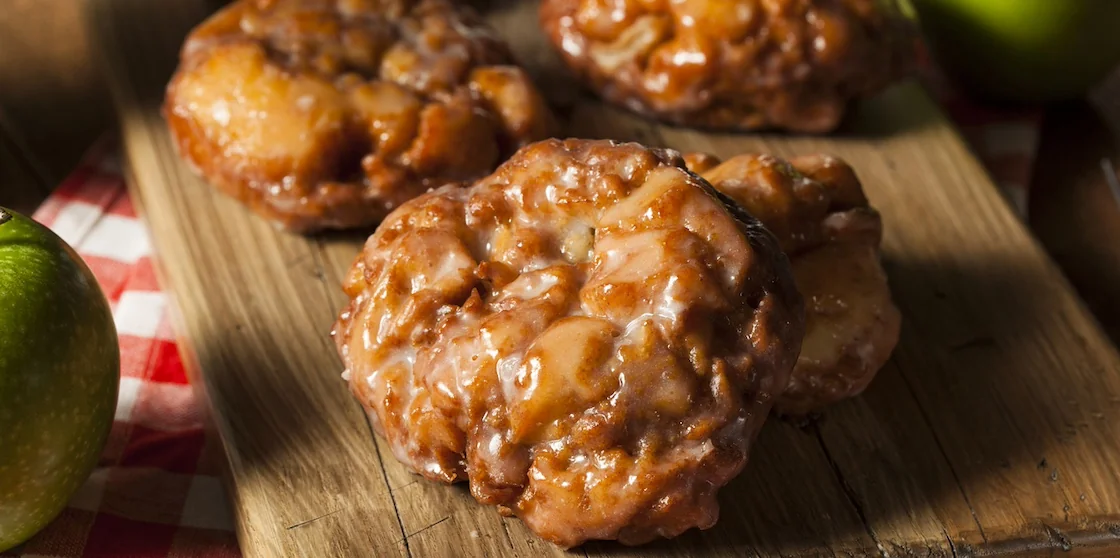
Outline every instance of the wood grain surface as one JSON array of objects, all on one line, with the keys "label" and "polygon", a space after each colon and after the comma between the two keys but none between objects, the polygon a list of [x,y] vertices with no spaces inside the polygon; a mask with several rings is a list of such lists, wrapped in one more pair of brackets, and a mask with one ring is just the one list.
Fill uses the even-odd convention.
[{"label": "wood grain surface", "polygon": [[[866,394],[801,425],[772,419],[764,429],[745,472],[721,492],[722,518],[713,529],[637,548],[595,542],[570,551],[585,556],[947,556],[1039,555],[1116,556],[1120,542],[1120,359],[1063,277],[1012,213],[975,159],[924,92],[913,84],[902,85],[859,107],[842,134],[829,138],[764,135],[719,135],[655,125],[589,100],[567,84],[536,30],[533,2],[482,7],[545,87],[575,135],[609,137],[727,156],[746,151],[770,151],[785,155],[825,151],[852,161],[885,219],[885,264],[905,322],[896,354]],[[242,548],[250,556],[541,556],[565,554],[535,538],[519,523],[473,501],[463,486],[445,487],[418,479],[394,461],[347,392],[327,331],[344,298],[338,286],[364,234],[304,238],[278,232],[193,176],[176,158],[157,110],[183,34],[208,11],[205,0],[90,0],[91,22],[101,44],[139,199],[151,227],[166,284],[173,290],[186,361],[209,402],[228,455],[234,509]]]}]

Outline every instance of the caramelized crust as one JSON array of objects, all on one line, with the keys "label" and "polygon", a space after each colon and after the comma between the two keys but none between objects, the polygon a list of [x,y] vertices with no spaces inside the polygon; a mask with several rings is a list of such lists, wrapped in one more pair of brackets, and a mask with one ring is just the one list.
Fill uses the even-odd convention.
[{"label": "caramelized crust", "polygon": [[887,279],[878,259],[882,230],[879,214],[869,205],[854,171],[843,161],[825,156],[798,157],[788,162],[766,155],[741,155],[721,164],[715,157],[693,153],[685,158],[690,169],[698,173],[760,220],[775,235],[790,258],[798,288],[806,302],[806,333],[789,386],[774,407],[781,414],[803,414],[819,410],[841,399],[861,393],[890,356],[898,340],[901,316],[892,301]]},{"label": "caramelized crust", "polygon": [[433,187],[483,176],[521,145],[549,136],[551,118],[542,98],[523,71],[512,64],[507,47],[467,9],[442,0],[237,0],[198,26],[185,41],[178,70],[168,87],[164,113],[181,156],[208,181],[285,228],[297,231],[370,225],[407,200]]},{"label": "caramelized crust", "polygon": [[406,203],[385,220],[354,264],[343,287],[351,298],[333,331],[351,388],[399,460],[428,479],[447,483],[468,480],[475,499],[517,516],[542,537],[566,548],[591,539],[617,539],[630,545],[713,525],[718,518],[717,490],[739,473],[775,397],[785,389],[803,331],[801,303],[786,260],[772,235],[684,167],[678,153],[604,141],[548,140],[522,149],[492,175],[467,188],[445,187]]},{"label": "caramelized crust", "polygon": [[548,36],[578,77],[605,99],[633,111],[668,122],[695,127],[747,130],[773,128],[815,133],[831,131],[839,124],[849,101],[876,92],[905,73],[913,55],[910,26],[893,5],[895,0],[542,0],[540,18]]}]

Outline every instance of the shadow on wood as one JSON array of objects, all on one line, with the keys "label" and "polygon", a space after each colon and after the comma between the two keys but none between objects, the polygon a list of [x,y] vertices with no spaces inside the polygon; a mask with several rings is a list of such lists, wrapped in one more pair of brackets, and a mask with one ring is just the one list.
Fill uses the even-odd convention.
[{"label": "shadow on wood", "polygon": [[[745,472],[722,492],[723,518],[712,530],[632,550],[605,542],[576,549],[588,555],[785,556],[896,554],[981,556],[1019,551],[1100,550],[1120,533],[1120,446],[1120,361],[1066,282],[1007,206],[979,165],[925,93],[913,84],[902,84],[854,112],[853,130],[870,131],[833,137],[723,134],[660,126],[571,94],[569,101],[572,134],[624,139],[727,156],[753,150],[789,154],[826,151],[852,161],[884,219],[888,274],[904,317],[902,342],[893,359],[864,396],[838,405],[805,427],[773,420],[764,430]],[[195,355],[195,383],[206,387],[229,458],[240,541],[248,555],[441,555],[562,555],[528,533],[524,526],[474,502],[464,491],[416,480],[378,442],[343,385],[327,331],[343,300],[338,284],[361,243],[346,235],[305,238],[279,233],[200,181],[178,162],[156,109],[183,33],[206,13],[204,0],[94,0],[95,23],[106,41],[107,68],[122,118],[126,148],[167,281],[179,305],[185,351]],[[551,75],[530,2],[490,17],[537,75]]]}]

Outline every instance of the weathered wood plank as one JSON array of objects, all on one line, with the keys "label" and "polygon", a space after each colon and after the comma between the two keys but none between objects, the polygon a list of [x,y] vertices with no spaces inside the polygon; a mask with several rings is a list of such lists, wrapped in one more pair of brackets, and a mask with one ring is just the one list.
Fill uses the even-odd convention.
[{"label": "weathered wood plank", "polygon": [[170,163],[176,159],[157,109],[162,89],[173,65],[178,39],[206,13],[200,1],[158,2],[91,2],[91,18],[105,42],[106,65],[117,101],[140,109],[123,113],[124,141],[145,215],[156,241],[165,278],[174,292],[183,339],[196,380],[213,408],[236,411],[212,413],[229,459],[239,539],[246,554],[256,556],[406,554],[402,532],[378,454],[370,439],[364,414],[350,398],[338,376],[339,367],[327,332],[335,317],[337,285],[325,285],[321,275],[299,266],[318,257],[317,245],[302,238],[279,234],[268,224],[244,217],[240,206],[199,183],[185,168]]},{"label": "weathered wood plank", "polygon": [[[1107,556],[1120,550],[1120,445],[1120,360],[1060,273],[1025,230],[929,98],[915,85],[903,85],[860,107],[843,134],[831,138],[712,134],[652,124],[585,98],[562,76],[536,30],[533,3],[498,3],[488,6],[489,15],[567,117],[572,134],[614,137],[727,156],[759,149],[784,154],[826,151],[851,160],[885,219],[885,261],[904,319],[902,341],[894,359],[864,397],[844,403],[804,426],[773,420],[764,430],[745,473],[722,493],[723,518],[714,529],[632,550],[602,542],[578,550],[588,555],[739,556],[895,555],[978,556],[1029,553],[1046,556],[1069,546],[1084,556]],[[342,274],[359,248],[361,235],[305,239],[276,232],[197,180],[175,158],[156,108],[182,34],[205,13],[206,0],[170,0],[156,5],[142,0],[94,0],[92,15],[102,41],[139,192],[178,308],[190,362],[211,403],[228,452],[241,544],[249,554],[545,555],[559,552],[532,537],[522,525],[474,503],[465,489],[436,486],[408,474],[370,434],[369,426],[337,377],[339,365],[326,334],[343,297],[337,290]]]}]

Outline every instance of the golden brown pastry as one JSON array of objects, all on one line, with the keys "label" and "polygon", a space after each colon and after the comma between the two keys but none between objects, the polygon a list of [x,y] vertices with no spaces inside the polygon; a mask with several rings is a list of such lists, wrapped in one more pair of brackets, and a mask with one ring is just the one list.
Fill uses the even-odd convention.
[{"label": "golden brown pastry", "polygon": [[784,390],[803,333],[802,308],[787,261],[771,234],[684,167],[678,153],[607,141],[547,140],[522,149],[490,176],[467,188],[446,187],[412,200],[390,215],[369,240],[343,285],[351,300],[333,330],[352,390],[400,462],[429,479],[448,483],[468,480],[475,499],[518,517],[539,536],[567,548],[595,538],[634,544],[714,525],[719,513],[715,492],[743,469],[751,445],[776,396]]},{"label": "golden brown pastry", "polygon": [[165,114],[180,155],[208,181],[287,229],[297,231],[370,225],[407,200],[433,187],[483,176],[520,146],[548,136],[552,117],[527,75],[513,63],[507,47],[468,10],[445,0],[237,0],[195,28],[182,48],[180,65],[167,90]]},{"label": "golden brown pastry", "polygon": [[901,316],[892,301],[887,279],[879,261],[879,247],[882,233],[880,216],[870,205],[854,172],[844,161],[826,156],[799,157],[787,162],[769,155],[741,155],[722,163],[708,155],[695,154],[684,157],[690,167],[760,220],[775,235],[790,258],[796,282],[806,304],[806,333],[789,386],[774,407],[782,414],[806,414],[863,391],[890,356],[898,340]]},{"label": "golden brown pastry", "polygon": [[893,0],[542,0],[540,18],[549,38],[578,77],[603,98],[628,109],[666,122],[705,128],[737,130],[772,128],[815,133],[832,131],[838,125],[850,100],[877,92],[904,73],[914,53],[909,23],[899,15]]}]

